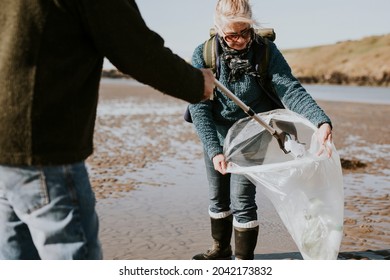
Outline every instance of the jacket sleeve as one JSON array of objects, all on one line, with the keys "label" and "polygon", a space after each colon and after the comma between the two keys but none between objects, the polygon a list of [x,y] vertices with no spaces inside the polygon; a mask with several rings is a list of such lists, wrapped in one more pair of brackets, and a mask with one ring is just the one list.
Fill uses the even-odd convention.
[{"label": "jacket sleeve", "polygon": [[287,108],[305,117],[318,127],[321,123],[327,123],[331,124],[331,120],[319,106],[316,102],[300,83],[293,75],[290,67],[285,59],[274,43],[269,42],[270,54],[269,68],[268,72],[271,77],[276,92],[285,106]]},{"label": "jacket sleeve", "polygon": [[[212,101],[208,100],[194,104],[190,104],[189,108],[194,126],[206,152],[211,159],[218,154],[222,154],[223,150],[217,134],[217,130],[212,114]],[[205,68],[205,63],[203,57],[203,44],[201,44],[194,51],[192,59],[192,63],[194,67],[201,68]]]},{"label": "jacket sleeve", "polygon": [[85,22],[86,28],[98,50],[101,54],[109,59],[111,63],[117,67],[120,71],[129,75],[141,82],[149,85],[162,92],[187,101],[193,103],[198,102],[203,98],[204,84],[203,76],[200,70],[194,68],[177,55],[173,54],[171,50],[164,46],[164,40],[156,33],[149,29],[142,18],[142,17],[134,0],[83,0],[80,5],[81,13],[85,15]]}]

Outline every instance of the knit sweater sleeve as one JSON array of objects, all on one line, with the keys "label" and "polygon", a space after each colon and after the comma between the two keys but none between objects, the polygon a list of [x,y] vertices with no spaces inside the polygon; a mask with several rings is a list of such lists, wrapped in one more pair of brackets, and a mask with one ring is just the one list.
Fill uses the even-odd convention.
[{"label": "knit sweater sleeve", "polygon": [[275,90],[285,107],[305,117],[315,125],[318,126],[323,123],[327,123],[331,124],[331,120],[319,106],[316,102],[300,83],[293,75],[290,67],[283,56],[274,43],[270,42],[269,44],[270,50],[270,55],[269,68],[268,72],[272,79]]},{"label": "knit sweater sleeve", "polygon": [[[208,100],[209,101],[204,101],[194,104],[190,104],[189,108],[194,126],[206,152],[211,159],[218,154],[223,154],[223,149],[218,137],[215,123],[213,119],[212,112],[212,101]],[[203,68],[206,66],[203,57],[203,44],[200,44],[194,51],[192,58],[192,63],[194,67],[199,68]]]}]

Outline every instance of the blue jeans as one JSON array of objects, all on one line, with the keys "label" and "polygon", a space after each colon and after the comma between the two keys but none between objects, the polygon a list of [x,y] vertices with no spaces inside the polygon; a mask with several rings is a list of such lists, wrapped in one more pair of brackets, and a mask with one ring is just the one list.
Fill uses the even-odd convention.
[{"label": "blue jeans", "polygon": [[98,239],[98,219],[95,209],[95,197],[90,184],[87,171],[84,162],[68,165],[35,167],[21,166],[8,166],[0,165],[0,259],[101,259],[102,255],[100,243]]},{"label": "blue jeans", "polygon": [[206,152],[204,156],[208,181],[209,183],[209,213],[212,218],[223,218],[232,213],[234,218],[233,224],[237,227],[244,228],[252,228],[258,226],[257,215],[257,207],[255,199],[256,193],[256,188],[254,184],[243,175],[232,174],[228,173],[224,175],[215,170],[212,160],[209,159],[209,158]]}]

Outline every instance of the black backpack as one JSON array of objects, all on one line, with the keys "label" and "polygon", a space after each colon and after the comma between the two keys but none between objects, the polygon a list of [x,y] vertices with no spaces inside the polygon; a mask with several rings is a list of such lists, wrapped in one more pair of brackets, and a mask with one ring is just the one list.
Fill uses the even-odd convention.
[{"label": "black backpack", "polygon": [[[275,108],[285,108],[275,92],[268,76],[269,52],[269,40],[274,42],[276,35],[273,28],[269,28],[267,29],[255,29],[256,37],[254,43],[258,44],[255,48],[255,59],[256,63],[255,68],[258,72],[260,77],[258,80],[259,84],[275,104]],[[219,56],[220,48],[219,43],[215,29],[211,28],[210,31],[210,38],[204,43],[203,52],[203,57],[207,68],[211,68],[217,80],[219,77]],[[192,120],[188,106],[184,115],[184,120],[192,124]]]}]

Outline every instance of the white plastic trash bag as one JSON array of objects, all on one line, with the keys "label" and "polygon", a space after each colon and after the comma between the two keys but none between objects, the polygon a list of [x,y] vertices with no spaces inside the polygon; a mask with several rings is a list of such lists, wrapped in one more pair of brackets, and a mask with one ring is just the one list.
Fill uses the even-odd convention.
[{"label": "white plastic trash bag", "polygon": [[[294,240],[304,259],[321,259],[326,260],[337,259],[343,234],[343,224],[344,202],[342,170],[339,156],[333,144],[328,143],[332,149],[332,155],[329,159],[326,153],[320,156],[316,155],[319,149],[319,145],[316,134],[317,128],[305,118],[288,110],[281,109],[259,114],[262,119],[271,125],[278,131],[284,131],[290,134],[294,140],[288,145],[297,145],[305,149],[298,158],[291,153],[286,154],[281,150],[275,138],[258,123],[250,117],[237,121],[229,131],[224,144],[224,153],[228,162],[228,172],[246,175],[270,199],[281,219]],[[297,144],[304,142],[304,146]]]}]

